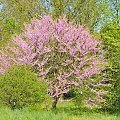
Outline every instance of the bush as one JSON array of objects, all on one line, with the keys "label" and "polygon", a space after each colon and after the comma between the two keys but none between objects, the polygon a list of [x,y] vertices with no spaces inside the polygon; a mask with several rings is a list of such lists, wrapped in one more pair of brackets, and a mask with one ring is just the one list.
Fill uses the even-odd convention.
[{"label": "bush", "polygon": [[41,82],[42,81],[38,81],[37,76],[32,73],[28,67],[22,66],[18,66],[11,68],[8,72],[3,75],[0,76],[0,101],[1,103],[10,107],[13,109],[17,108],[21,108],[28,105],[37,103],[41,103],[44,102],[45,98],[47,94],[47,88],[46,84]]},{"label": "bush", "polygon": [[109,91],[110,91],[110,93],[107,97],[107,103],[108,103],[105,107],[105,109],[110,109],[114,111],[119,109],[120,111],[120,59],[119,61],[120,55],[120,29],[119,31],[120,26],[115,23],[112,23],[105,26],[101,29],[101,36],[103,40],[104,45],[105,45],[104,49],[106,50],[106,57],[108,61],[109,65],[109,66],[106,70],[107,76],[108,74],[107,79],[109,79],[110,82],[112,86],[111,87]]}]

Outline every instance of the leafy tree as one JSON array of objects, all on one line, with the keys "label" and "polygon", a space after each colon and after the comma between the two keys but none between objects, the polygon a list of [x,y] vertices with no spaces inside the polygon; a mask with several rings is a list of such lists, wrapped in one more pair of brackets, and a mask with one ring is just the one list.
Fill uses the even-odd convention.
[{"label": "leafy tree", "polygon": [[[7,41],[9,41],[11,36],[15,33],[20,33],[22,29],[23,25],[22,27],[23,22],[28,22],[33,18],[40,18],[40,16],[42,16],[46,14],[51,14],[54,18],[58,18],[64,14],[65,14],[69,21],[74,21],[74,23],[81,24],[81,25],[85,24],[91,31],[94,31],[94,28],[99,25],[100,27],[101,25],[101,21],[105,21],[106,17],[110,14],[108,11],[109,1],[107,0],[107,2],[103,2],[103,0],[98,0],[100,1],[94,0],[88,0],[90,1],[84,0],[41,0],[1,0],[2,9],[0,12],[1,12],[0,19],[0,31],[1,41],[0,39],[1,44],[2,44]],[[101,17],[101,16],[105,16],[105,17]]]},{"label": "leafy tree", "polygon": [[22,32],[23,24],[24,22],[28,22],[33,18],[40,18],[40,14],[41,16],[45,10],[44,0],[1,0],[2,9],[0,11],[0,34],[1,38],[0,41],[0,45],[2,45],[7,42],[10,41],[11,36],[16,33],[17,33],[17,34]]},{"label": "leafy tree", "polygon": [[68,0],[63,0],[65,1],[61,0],[50,0],[49,5],[51,5],[52,11],[51,9],[51,14],[56,18],[58,18],[63,15],[66,11],[66,7],[68,6],[69,2]]},{"label": "leafy tree", "polygon": [[[8,68],[15,64],[25,64],[30,65],[33,67],[33,71],[38,74],[38,78],[41,80],[47,81],[49,85],[49,94],[52,96],[53,100],[53,108],[56,108],[56,105],[58,100],[63,93],[67,93],[70,90],[71,86],[79,86],[88,81],[88,78],[100,73],[104,68],[106,63],[103,55],[103,51],[101,49],[100,41],[95,39],[90,33],[89,31],[82,26],[75,26],[71,23],[68,23],[66,19],[64,18],[61,19],[57,21],[53,21],[49,16],[45,16],[40,20],[34,20],[29,24],[24,24],[25,28],[24,32],[20,35],[14,36],[11,42],[4,48],[5,49],[0,51],[0,72],[1,74],[6,72]],[[94,90],[94,87],[89,87],[89,84],[87,84],[90,90],[96,94],[96,98],[97,100],[101,98],[101,91],[99,90]],[[100,84],[100,79],[96,85],[97,86],[102,85],[104,84]],[[94,86],[91,81],[90,86]]]},{"label": "leafy tree", "polygon": [[38,81],[37,77],[33,72],[32,73],[28,67],[20,66],[14,66],[16,67],[12,67],[8,72],[3,75],[0,75],[0,103],[4,104],[12,108],[13,109],[17,108],[21,108],[28,105],[33,104],[39,103],[39,104],[43,103],[45,99],[47,96],[47,85],[40,81]]},{"label": "leafy tree", "polygon": [[11,36],[17,33],[20,33],[20,29],[21,25],[18,23],[16,23],[15,19],[9,18],[8,19],[6,18],[3,24],[2,20],[1,22],[0,20],[1,25],[0,34],[0,47],[4,46],[10,39]]},{"label": "leafy tree", "polygon": [[111,8],[113,12],[112,14],[113,22],[114,22],[119,25],[120,21],[120,0],[108,0],[110,1],[110,5],[113,6]]},{"label": "leafy tree", "polygon": [[9,16],[14,17],[20,20],[18,21],[21,22],[28,20],[27,21],[34,17],[39,17],[41,13],[42,11],[43,13],[44,7],[44,3],[43,5],[44,0],[24,0],[26,1],[22,0],[8,0],[10,1],[6,0],[2,0],[3,8],[4,11],[1,11],[4,13],[2,14],[6,16],[3,17],[7,17]]},{"label": "leafy tree", "polygon": [[120,108],[120,94],[119,96],[120,90],[120,74],[119,76],[120,70],[120,59],[119,61],[120,55],[120,35],[119,37],[120,33],[120,26],[118,24],[114,23],[110,24],[106,26],[105,25],[103,29],[102,27],[101,34],[101,36],[103,40],[105,46],[106,54],[106,58],[108,59],[109,63],[109,68],[105,71],[107,71],[108,77],[110,80],[112,85],[111,90],[111,95],[109,97],[109,102],[108,100],[109,104],[108,107],[113,109],[113,108],[117,109]]},{"label": "leafy tree", "polygon": [[10,40],[11,36],[15,33],[21,33],[23,26],[23,22],[31,22],[29,21],[33,18],[39,18],[44,15],[49,14],[51,14],[55,19],[65,14],[68,20],[73,22],[76,24],[86,25],[89,29],[93,32],[95,28],[98,29],[96,28],[100,29],[100,26],[102,26],[107,23],[111,22],[112,19],[115,18],[119,20],[119,1],[117,0],[104,0],[106,1],[100,0],[54,0],[9,0],[1,0],[2,10],[0,10],[0,34],[1,38],[0,41],[0,45],[2,45]]},{"label": "leafy tree", "polygon": [[55,18],[60,16],[64,14],[66,14],[66,15],[68,19],[69,20],[75,23],[76,24],[86,25],[91,31],[94,31],[94,28],[100,24],[101,22],[106,21],[103,19],[110,15],[110,11],[112,10],[108,10],[109,4],[108,5],[109,1],[107,0],[106,1],[106,2],[102,0],[88,0],[90,1],[86,0],[63,0],[65,1],[61,0],[50,0],[49,5],[51,8],[51,13]]}]

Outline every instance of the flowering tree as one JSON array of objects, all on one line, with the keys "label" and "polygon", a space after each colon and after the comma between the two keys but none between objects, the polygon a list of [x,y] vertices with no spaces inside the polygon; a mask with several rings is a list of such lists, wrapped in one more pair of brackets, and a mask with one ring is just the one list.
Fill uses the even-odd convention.
[{"label": "flowering tree", "polygon": [[0,51],[0,72],[1,74],[7,71],[7,69],[11,66],[15,64],[22,64],[31,65],[33,68],[34,72],[38,74],[38,78],[41,80],[47,81],[49,85],[49,94],[52,96],[53,100],[53,108],[55,108],[58,100],[60,96],[64,93],[66,93],[70,90],[70,86],[73,85],[77,86],[82,85],[83,81],[84,81],[88,78],[92,77],[93,75],[98,74],[104,69],[104,58],[100,51],[100,41],[96,40],[90,33],[89,31],[82,26],[75,26],[71,23],[67,23],[67,19],[63,18],[57,21],[53,21],[49,16],[45,16],[40,20],[34,20],[29,24],[24,24],[25,28],[24,32],[20,35],[16,35],[12,40],[4,49]]}]

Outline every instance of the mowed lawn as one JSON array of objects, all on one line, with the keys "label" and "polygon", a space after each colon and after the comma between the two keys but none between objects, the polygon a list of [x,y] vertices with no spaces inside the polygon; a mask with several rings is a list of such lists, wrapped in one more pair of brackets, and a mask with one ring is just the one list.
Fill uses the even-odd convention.
[{"label": "mowed lawn", "polygon": [[68,103],[65,102],[65,103],[61,105],[59,104],[56,110],[38,110],[25,108],[20,110],[16,109],[17,110],[12,110],[6,107],[1,107],[0,110],[0,120],[120,120],[120,115],[118,114],[111,114],[103,112],[96,112],[92,110],[90,110],[83,108],[78,108],[73,105],[74,104]]}]

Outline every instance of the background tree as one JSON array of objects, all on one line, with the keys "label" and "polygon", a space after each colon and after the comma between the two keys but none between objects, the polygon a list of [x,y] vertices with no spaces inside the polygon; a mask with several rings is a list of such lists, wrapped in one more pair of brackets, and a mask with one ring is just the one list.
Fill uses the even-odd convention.
[{"label": "background tree", "polygon": [[55,19],[60,17],[61,15],[65,14],[68,20],[73,22],[76,24],[86,25],[89,29],[93,32],[95,28],[101,29],[100,28],[103,24],[107,22],[107,23],[110,22],[110,19],[115,17],[112,17],[110,18],[111,13],[113,4],[110,4],[110,0],[103,1],[103,0],[79,0],[35,0],[2,0],[0,1],[1,3],[2,9],[0,9],[1,14],[0,19],[0,35],[1,37],[0,42],[1,44],[0,45],[4,45],[2,44],[5,43],[10,40],[11,36],[15,33],[19,33],[22,32],[22,28],[24,27],[21,25],[25,22],[31,22],[29,21],[33,18],[41,18],[39,17],[47,14],[51,14]]},{"label": "background tree", "polygon": [[120,21],[120,0],[110,0],[110,4],[112,7],[111,8],[113,11],[112,17],[113,15],[112,19],[113,17],[113,22],[117,22],[115,23],[119,25]]},{"label": "background tree", "polygon": [[2,7],[1,8],[0,13],[1,11],[0,20],[0,34],[1,38],[0,41],[0,45],[4,43],[5,43],[10,40],[10,39],[13,34],[22,32],[23,24],[25,22],[31,22],[29,21],[33,18],[41,18],[39,17],[43,14],[45,14],[44,0],[0,0],[1,3],[0,3]]},{"label": "background tree", "polygon": [[[54,1],[56,0],[50,0],[50,5],[52,9],[51,10],[52,14],[54,17],[58,17],[64,14],[66,14],[66,15],[68,19],[69,20],[77,24],[86,25],[90,30],[94,31],[94,29],[102,19],[102,17],[101,16],[105,14],[107,15],[108,13],[107,10],[108,12],[107,7],[108,9],[108,4],[107,4],[101,0],[97,1],[98,0],[88,0],[90,1],[86,0],[58,0]],[[107,14],[106,13],[107,11]]]},{"label": "background tree", "polygon": [[120,59],[119,61],[120,55],[120,35],[119,37],[120,33],[120,27],[116,22],[108,25],[107,25],[103,28],[102,28],[101,32],[101,36],[103,40],[105,46],[106,54],[106,58],[108,59],[109,63],[109,68],[105,71],[107,71],[108,77],[109,78],[112,85],[111,90],[111,96],[109,96],[109,105],[107,107],[114,109],[119,109],[120,107],[120,94],[119,96],[120,90],[120,74],[119,76],[120,70]]}]

